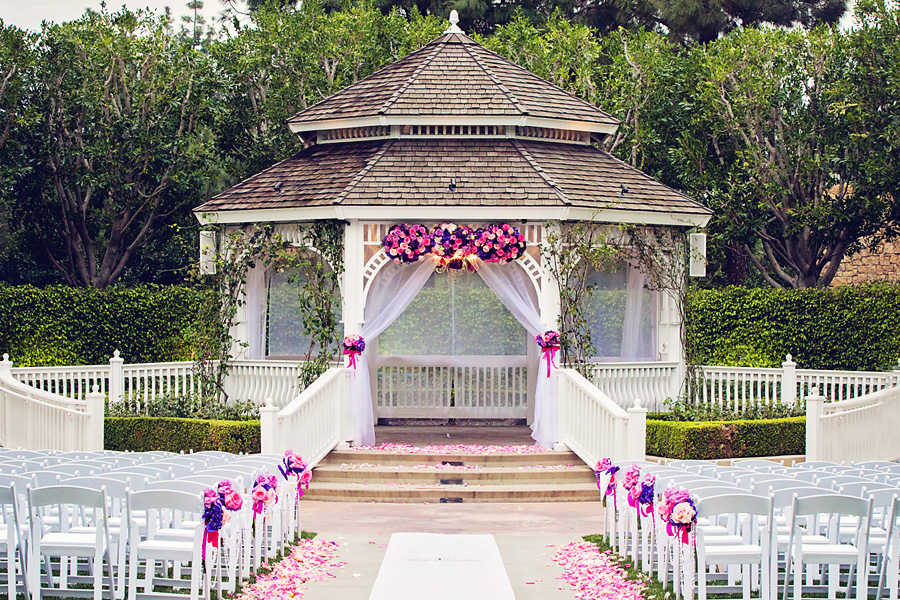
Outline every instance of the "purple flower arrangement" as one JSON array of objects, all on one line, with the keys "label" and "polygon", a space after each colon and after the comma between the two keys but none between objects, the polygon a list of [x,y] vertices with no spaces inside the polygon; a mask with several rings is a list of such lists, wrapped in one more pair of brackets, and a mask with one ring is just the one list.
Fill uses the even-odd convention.
[{"label": "purple flower arrangement", "polygon": [[279,465],[279,469],[284,478],[288,481],[291,475],[296,476],[297,490],[298,498],[302,497],[304,492],[302,488],[308,489],[312,474],[306,462],[301,456],[295,454],[290,450],[286,450],[282,465]]},{"label": "purple flower arrangement", "polygon": [[460,226],[454,223],[443,223],[434,227],[431,232],[434,243],[433,254],[439,258],[441,267],[453,270],[460,270],[464,268],[475,271],[467,259],[474,253],[474,232],[472,228],[464,225]]},{"label": "purple flower arrangement", "polygon": [[514,261],[523,255],[526,247],[525,236],[516,228],[508,224],[490,225],[476,230],[474,234],[474,244],[478,257],[486,262],[503,264]]},{"label": "purple flower arrangement", "polygon": [[415,263],[425,254],[431,252],[434,244],[431,234],[424,226],[416,224],[399,224],[392,227],[381,242],[388,256],[398,263]]},{"label": "purple flower arrangement", "polygon": [[204,510],[202,516],[205,528],[202,553],[205,560],[206,546],[207,542],[216,549],[218,545],[219,532],[225,523],[230,520],[230,512],[238,510],[242,507],[243,501],[241,495],[232,487],[232,483],[228,480],[223,480],[217,485],[217,489],[207,488],[203,493]]},{"label": "purple flower arrangement", "polygon": [[556,349],[558,350],[560,346],[560,332],[553,330],[549,330],[544,333],[540,334],[535,337],[536,343],[544,350]]},{"label": "purple flower arrangement", "polygon": [[366,346],[364,338],[356,333],[345,337],[343,341],[343,354],[349,356],[349,366],[356,370],[357,367],[357,357],[364,351]]},{"label": "purple flower arrangement", "polygon": [[667,525],[667,532],[669,536],[678,538],[685,544],[689,543],[689,534],[696,521],[696,507],[687,490],[671,487],[665,490],[658,508],[659,516]]}]

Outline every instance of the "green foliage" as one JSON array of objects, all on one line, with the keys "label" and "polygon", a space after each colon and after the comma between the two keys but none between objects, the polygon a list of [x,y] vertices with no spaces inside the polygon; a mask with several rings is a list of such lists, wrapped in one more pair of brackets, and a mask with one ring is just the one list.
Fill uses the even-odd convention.
[{"label": "green foliage", "polygon": [[258,419],[258,405],[252,401],[226,402],[221,399],[204,399],[197,395],[172,397],[166,396],[143,402],[141,396],[129,397],[106,405],[106,415],[110,417],[138,417],[143,416],[232,421],[242,421]]},{"label": "green foliage", "polygon": [[184,338],[184,331],[192,324],[204,294],[193,288],[184,286],[159,287],[111,288],[102,291],[89,288],[50,287],[46,288],[0,286],[0,352],[7,352],[17,366],[41,366],[107,363],[117,349],[126,362],[153,362],[191,359],[190,350]]},{"label": "green foliage", "polygon": [[752,420],[763,420],[805,416],[806,412],[805,402],[801,401],[791,404],[783,404],[779,402],[767,402],[760,400],[748,404],[744,410],[737,410],[731,406],[721,406],[715,402],[697,404],[691,401],[680,399],[674,401],[667,399],[666,403],[670,408],[670,413],[658,413],[667,415],[664,420],[671,420],[685,422],[713,421]]},{"label": "green foliage", "polygon": [[173,418],[137,417],[106,417],[104,424],[104,448],[108,450],[144,452],[155,450],[178,452],[217,450],[236,453],[260,453],[260,421],[223,421]]},{"label": "green foliage", "polygon": [[688,422],[647,420],[646,451],[647,455],[679,459],[713,459],[789,455],[801,455],[805,453],[805,416],[784,419],[699,422]]},{"label": "green foliage", "polygon": [[874,284],[865,286],[806,290],[749,289],[730,287],[723,290],[691,290],[686,328],[697,350],[699,364],[778,367],[788,353],[802,369],[879,370],[896,366],[900,348],[900,284]]}]

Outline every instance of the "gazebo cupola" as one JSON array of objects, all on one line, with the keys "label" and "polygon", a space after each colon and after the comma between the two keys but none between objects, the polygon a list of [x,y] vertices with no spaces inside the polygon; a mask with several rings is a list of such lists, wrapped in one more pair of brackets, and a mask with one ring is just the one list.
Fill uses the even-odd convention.
[{"label": "gazebo cupola", "polygon": [[[711,212],[690,198],[658,182],[600,149],[600,141],[617,130],[618,121],[598,108],[474,42],[453,23],[443,35],[413,53],[290,118],[286,124],[305,141],[304,150],[243,181],[196,209],[199,220],[239,228],[262,222],[273,223],[286,240],[296,239],[300,224],[333,218],[345,222],[342,292],[344,333],[356,333],[372,325],[373,290],[400,271],[382,248],[382,238],[395,223],[417,223],[428,227],[449,222],[476,227],[504,222],[519,229],[526,239],[526,252],[504,271],[509,277],[523,277],[538,312],[529,331],[539,326],[555,327],[559,313],[559,290],[542,261],[541,249],[551,222],[586,221],[688,228],[706,225]],[[379,356],[377,333],[369,363],[376,416],[420,416],[428,401],[447,408],[441,415],[465,416],[461,407],[495,375],[512,410],[473,410],[471,415],[530,417],[532,409],[523,399],[533,397],[538,353],[531,344],[516,357],[451,357],[442,363],[432,350],[415,356]],[[626,333],[600,359],[679,359],[678,317],[664,298],[658,298],[636,318],[653,326],[639,352]],[[259,333],[266,306],[248,301],[242,325],[233,334],[238,341],[246,341],[249,358],[273,356]],[[458,369],[493,369],[495,374],[476,373],[464,391]],[[406,392],[416,397],[408,414],[397,408]],[[428,388],[429,400],[408,389],[413,380]],[[448,384],[421,383],[433,375]],[[619,275],[621,294],[627,293],[624,275]],[[478,398],[470,403],[475,408],[488,406]],[[597,280],[604,290],[613,284]]]}]

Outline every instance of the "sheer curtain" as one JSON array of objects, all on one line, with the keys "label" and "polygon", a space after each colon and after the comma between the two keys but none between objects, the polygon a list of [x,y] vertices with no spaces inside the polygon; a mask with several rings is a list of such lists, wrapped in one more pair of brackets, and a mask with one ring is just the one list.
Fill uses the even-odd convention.
[{"label": "sheer curtain", "polygon": [[[425,285],[435,268],[434,262],[428,258],[412,265],[398,264],[392,261],[386,264],[376,276],[368,295],[364,313],[365,321],[359,333],[367,342],[376,338],[392,323],[399,317]],[[351,400],[354,404],[356,432],[355,439],[360,445],[371,445],[375,444],[374,419],[367,355],[365,351],[357,358],[357,366],[350,384]]]},{"label": "sheer curtain", "polygon": [[245,311],[247,323],[247,358],[253,360],[262,359],[265,354],[266,330],[265,325],[267,301],[267,284],[266,280],[267,270],[262,261],[257,260],[254,267],[248,271],[245,285],[246,295]]},{"label": "sheer curtain", "polygon": [[[518,264],[498,265],[478,261],[476,267],[477,272],[500,300],[525,328],[532,337],[545,332],[548,328],[541,319],[539,306],[536,299],[532,297],[533,286],[526,272]],[[535,395],[535,414],[532,426],[532,436],[541,447],[551,450],[558,440],[558,419],[556,373],[551,369],[549,377],[546,368],[540,367],[538,374]]]},{"label": "sheer curtain", "polygon": [[644,358],[641,346],[643,341],[641,324],[644,312],[643,307],[645,293],[646,275],[639,269],[629,264],[625,298],[625,309],[623,323],[621,351],[621,359],[628,361]]}]

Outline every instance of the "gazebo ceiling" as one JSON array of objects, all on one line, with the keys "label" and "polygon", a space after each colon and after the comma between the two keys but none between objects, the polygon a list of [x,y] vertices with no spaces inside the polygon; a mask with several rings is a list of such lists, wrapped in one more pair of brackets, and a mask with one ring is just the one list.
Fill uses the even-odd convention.
[{"label": "gazebo ceiling", "polygon": [[[608,133],[614,132],[620,122],[595,106],[544,80],[459,33],[446,33],[424,47],[290,118],[287,124],[296,132],[351,126],[423,123],[423,118],[445,122],[475,121],[494,124],[560,126],[570,129]],[[560,121],[560,124],[549,124],[545,120]]]}]

